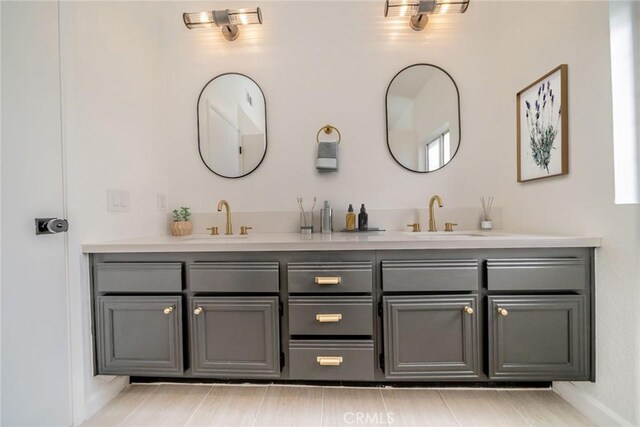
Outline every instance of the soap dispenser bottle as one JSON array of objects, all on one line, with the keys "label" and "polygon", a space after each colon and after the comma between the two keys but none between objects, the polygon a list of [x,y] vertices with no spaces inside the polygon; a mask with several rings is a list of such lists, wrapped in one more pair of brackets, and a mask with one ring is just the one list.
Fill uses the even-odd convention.
[{"label": "soap dispenser bottle", "polygon": [[321,210],[321,233],[328,234],[332,233],[332,209],[330,208],[329,201],[325,200],[323,207]]},{"label": "soap dispenser bottle", "polygon": [[362,204],[360,209],[360,213],[358,215],[358,229],[362,231],[367,230],[368,228],[368,215],[364,204]]},{"label": "soap dispenser bottle", "polygon": [[346,215],[346,230],[349,231],[355,231],[356,227],[356,217],[352,204],[349,204],[348,211]]}]

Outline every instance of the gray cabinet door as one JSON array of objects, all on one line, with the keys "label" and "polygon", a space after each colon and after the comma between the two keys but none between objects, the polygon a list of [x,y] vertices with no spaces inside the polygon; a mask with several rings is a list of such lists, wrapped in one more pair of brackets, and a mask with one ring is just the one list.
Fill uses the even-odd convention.
[{"label": "gray cabinet door", "polygon": [[96,343],[98,374],[131,375],[145,376],[152,375],[182,375],[183,369],[181,296],[98,296],[97,301],[97,339]]},{"label": "gray cabinet door", "polygon": [[279,322],[279,310],[278,297],[195,297],[190,301],[192,370],[195,376],[221,377],[228,378],[238,377],[243,378],[276,378],[280,377]]},{"label": "gray cabinet door", "polygon": [[472,379],[478,377],[479,363],[478,322],[477,296],[399,296],[397,297],[384,297],[384,325],[385,373],[387,378],[396,379]]},{"label": "gray cabinet door", "polygon": [[490,296],[488,305],[489,335],[489,376],[493,379],[536,380],[588,380],[589,353],[588,349],[587,320],[585,310],[585,295],[549,295],[547,296]]}]

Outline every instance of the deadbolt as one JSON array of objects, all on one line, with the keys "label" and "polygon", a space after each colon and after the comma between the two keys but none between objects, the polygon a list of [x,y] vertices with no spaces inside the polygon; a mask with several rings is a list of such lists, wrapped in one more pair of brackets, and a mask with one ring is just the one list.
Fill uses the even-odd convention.
[{"label": "deadbolt", "polygon": [[36,230],[36,235],[45,234],[55,234],[65,232],[68,230],[68,221],[64,219],[50,218],[35,218]]}]

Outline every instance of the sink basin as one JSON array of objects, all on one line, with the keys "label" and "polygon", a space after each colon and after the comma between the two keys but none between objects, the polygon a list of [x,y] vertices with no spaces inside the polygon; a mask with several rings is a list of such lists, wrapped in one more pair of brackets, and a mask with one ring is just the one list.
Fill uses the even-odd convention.
[{"label": "sink basin", "polygon": [[233,234],[235,235],[214,235],[216,236],[208,235],[196,235],[186,236],[180,240],[187,241],[196,243],[199,242],[214,242],[228,240],[241,240],[249,238],[249,235]]},{"label": "sink basin", "polygon": [[467,232],[463,231],[457,232],[442,232],[403,232],[403,234],[418,239],[448,239],[446,240],[464,239],[472,237],[485,237],[485,234],[478,232]]}]

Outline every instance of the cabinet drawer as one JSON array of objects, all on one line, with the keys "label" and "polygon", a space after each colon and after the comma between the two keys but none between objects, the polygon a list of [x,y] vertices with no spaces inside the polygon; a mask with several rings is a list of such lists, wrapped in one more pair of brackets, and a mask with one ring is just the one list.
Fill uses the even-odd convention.
[{"label": "cabinet drawer", "polygon": [[382,286],[384,291],[391,292],[432,291],[476,291],[479,286],[478,261],[474,259],[465,259],[461,260],[426,260],[404,261],[382,261]]},{"label": "cabinet drawer", "polygon": [[279,289],[279,262],[196,262],[189,267],[190,277],[189,287],[192,292],[222,292],[245,293],[277,293]]},{"label": "cabinet drawer", "polygon": [[526,380],[588,380],[589,364],[589,337],[584,295],[542,295],[540,296],[492,296],[488,298],[489,344],[489,377],[493,379]]},{"label": "cabinet drawer", "polygon": [[98,364],[98,374],[151,376],[181,375],[183,370],[182,320],[181,296],[99,296],[97,300],[96,321],[96,353]]},{"label": "cabinet drawer", "polygon": [[290,363],[290,378],[294,380],[330,380],[353,381],[369,381],[374,379],[375,362],[373,340],[356,341],[298,341],[292,340],[289,347]]},{"label": "cabinet drawer", "polygon": [[487,259],[488,290],[520,290],[524,291],[547,290],[582,290],[588,282],[585,260],[581,258],[522,258],[518,259]]},{"label": "cabinet drawer", "polygon": [[371,293],[373,286],[373,271],[371,262],[321,262],[317,263],[288,263],[288,288],[290,293]]},{"label": "cabinet drawer", "polygon": [[314,297],[310,298],[292,297],[289,300],[289,331],[291,335],[373,335],[373,305],[371,297]]},{"label": "cabinet drawer", "polygon": [[97,291],[101,293],[113,292],[126,293],[176,292],[181,292],[182,288],[182,263],[117,263],[100,263],[95,265],[95,274]]}]

